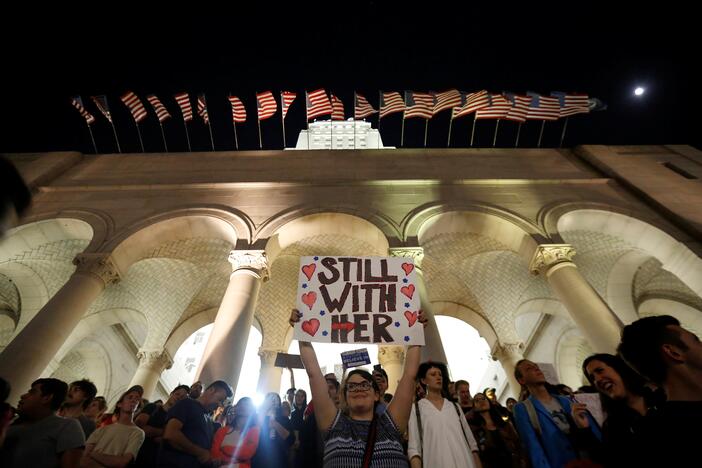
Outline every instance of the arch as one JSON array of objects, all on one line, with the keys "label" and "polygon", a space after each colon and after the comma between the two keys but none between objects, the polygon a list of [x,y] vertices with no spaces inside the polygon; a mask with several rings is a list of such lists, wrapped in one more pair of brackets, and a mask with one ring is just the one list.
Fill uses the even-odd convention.
[{"label": "arch", "polygon": [[91,225],[83,220],[72,218],[52,218],[21,225],[8,231],[0,246],[0,262],[7,261],[18,255],[38,248],[43,245],[64,240],[79,240],[92,241],[94,232]]},{"label": "arch", "polygon": [[[2,248],[6,246],[7,240],[12,234],[33,226],[41,224],[42,228],[50,239],[50,242],[69,239],[82,239],[91,241],[84,251],[89,252],[98,251],[100,246],[114,233],[114,223],[108,214],[97,210],[59,210],[61,211],[50,212],[31,215],[22,219],[22,224],[8,231],[0,246],[0,259],[3,259]],[[85,227],[76,227],[75,221],[80,225],[87,225],[91,231],[90,236],[76,237],[76,233],[86,233]],[[59,237],[62,231],[65,235],[73,237]],[[60,226],[67,221],[71,226]]]},{"label": "arch", "polygon": [[480,336],[486,340],[491,350],[499,341],[499,337],[489,321],[472,309],[462,304],[453,302],[437,301],[432,303],[432,308],[435,315],[443,315],[452,317],[461,320],[477,330]]},{"label": "arch", "polygon": [[701,311],[686,304],[668,299],[660,298],[650,298],[641,303],[638,310],[640,318],[658,315],[670,315],[678,319],[683,327],[694,333],[699,337],[702,336],[702,311]]},{"label": "arch", "polygon": [[269,262],[273,263],[278,255],[287,248],[304,239],[319,235],[335,235],[354,238],[370,245],[373,250],[368,254],[386,255],[389,247],[388,239],[380,228],[366,219],[344,213],[332,212],[322,212],[301,217],[292,220],[280,227],[267,241],[265,249]]},{"label": "arch", "polygon": [[607,280],[606,297],[606,301],[610,306],[613,311],[625,325],[630,323],[638,319],[638,315],[634,301],[633,294],[633,285],[636,274],[638,270],[651,256],[647,253],[636,250],[631,250],[620,257],[610,271]]},{"label": "arch", "polygon": [[550,298],[536,298],[524,302],[520,304],[515,314],[515,317],[529,313],[535,313],[553,315],[565,317],[571,317],[563,304],[559,300]]},{"label": "arch", "polygon": [[213,210],[192,208],[176,211],[153,217],[138,223],[126,229],[119,234],[105,246],[105,251],[111,252],[114,260],[120,272],[125,273],[132,264],[148,255],[148,253],[163,243],[197,237],[203,237],[221,239],[231,244],[233,249],[239,239],[246,240],[247,244],[251,238],[251,231],[249,221],[236,214],[229,213],[222,210]]},{"label": "arch", "polygon": [[556,345],[556,365],[561,383],[568,385],[574,390],[583,385],[588,384],[582,372],[581,367],[583,360],[593,352],[587,341],[576,328],[570,328],[562,334]]},{"label": "arch", "polygon": [[567,211],[557,218],[557,229],[559,233],[575,230],[587,230],[607,234],[622,239],[630,244],[633,248],[647,253],[661,262],[664,269],[674,274],[698,295],[702,297],[702,259],[685,245],[657,226],[633,217],[615,212],[596,209],[577,209],[572,211]]},{"label": "arch", "polygon": [[510,214],[502,213],[500,217],[495,212],[488,213],[480,211],[445,211],[426,218],[416,230],[417,241],[421,245],[437,235],[449,233],[470,233],[492,238],[500,242],[508,249],[515,252],[528,263],[533,256],[538,244],[534,236],[536,230],[526,222],[517,218]]}]

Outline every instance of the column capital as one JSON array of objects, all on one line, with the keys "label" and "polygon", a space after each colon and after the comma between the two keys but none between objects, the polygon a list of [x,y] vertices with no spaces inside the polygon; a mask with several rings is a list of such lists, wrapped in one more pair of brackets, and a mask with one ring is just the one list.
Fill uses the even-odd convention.
[{"label": "column capital", "polygon": [[399,247],[395,248],[389,248],[389,255],[392,257],[401,257],[412,258],[415,266],[419,269],[421,269],[421,264],[424,256],[423,247]]},{"label": "column capital", "polygon": [[381,365],[384,366],[391,363],[403,363],[405,358],[405,347],[403,346],[387,345],[389,346],[378,346],[378,360]]},{"label": "column capital", "polygon": [[105,286],[111,283],[115,283],[119,281],[120,277],[119,271],[111,255],[104,253],[79,253],[73,260],[73,264],[77,266],[76,273],[91,275],[102,281]]},{"label": "column capital", "polygon": [[276,358],[278,354],[285,351],[279,349],[265,348],[261,347],[258,351],[258,354],[261,359],[261,365],[268,365],[274,368]]},{"label": "column capital", "polygon": [[138,358],[140,367],[142,366],[157,369],[169,369],[173,366],[173,361],[170,355],[164,350],[146,350],[142,349],[137,352],[136,357]]},{"label": "column capital", "polygon": [[265,280],[269,279],[269,266],[267,257],[264,250],[231,250],[228,260],[232,265],[233,272],[240,270],[248,270],[255,273]]},{"label": "column capital", "polygon": [[492,355],[493,359],[501,361],[506,360],[518,360],[523,358],[523,353],[525,346],[523,342],[516,342],[514,343],[505,343],[497,344],[493,350]]},{"label": "column capital", "polygon": [[574,247],[569,244],[539,244],[533,256],[529,266],[530,272],[535,275],[546,272],[551,269],[554,265],[567,262],[571,262],[576,252]]}]

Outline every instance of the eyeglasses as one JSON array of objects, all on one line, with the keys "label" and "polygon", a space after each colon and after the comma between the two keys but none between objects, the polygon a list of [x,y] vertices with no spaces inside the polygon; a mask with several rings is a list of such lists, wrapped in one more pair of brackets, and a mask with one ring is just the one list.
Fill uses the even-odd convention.
[{"label": "eyeglasses", "polygon": [[347,390],[351,392],[366,391],[370,390],[371,388],[371,383],[367,381],[364,381],[360,382],[348,382],[347,385]]}]

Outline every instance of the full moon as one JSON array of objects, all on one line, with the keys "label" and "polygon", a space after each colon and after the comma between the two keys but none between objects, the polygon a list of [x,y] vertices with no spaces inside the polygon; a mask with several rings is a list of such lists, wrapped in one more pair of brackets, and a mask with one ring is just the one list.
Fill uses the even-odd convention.
[{"label": "full moon", "polygon": [[645,90],[643,87],[638,87],[634,90],[634,94],[637,96],[640,96],[644,94]]}]

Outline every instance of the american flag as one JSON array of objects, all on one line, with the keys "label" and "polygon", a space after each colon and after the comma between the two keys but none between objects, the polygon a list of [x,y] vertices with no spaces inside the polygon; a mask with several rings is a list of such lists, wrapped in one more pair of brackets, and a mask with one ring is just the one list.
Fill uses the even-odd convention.
[{"label": "american flag", "polygon": [[165,107],[155,95],[152,94],[147,96],[147,100],[152,106],[158,118],[159,122],[163,122],[171,117],[171,116]]},{"label": "american flag", "polygon": [[105,95],[99,95],[97,96],[91,96],[91,100],[93,101],[96,106],[109,122],[112,123],[112,119],[108,104],[107,99]]},{"label": "american flag", "polygon": [[141,101],[133,91],[129,91],[120,97],[120,98],[124,104],[128,107],[136,123],[138,123],[145,119],[147,115],[146,109]]},{"label": "american flag", "polygon": [[193,115],[192,108],[189,95],[185,92],[177,94],[174,97],[180,108],[182,112],[183,118],[185,122],[191,121],[193,119]]},{"label": "american flag", "polygon": [[296,98],[296,92],[284,91],[281,96],[282,108],[282,116],[284,120],[288,110],[290,106]]},{"label": "american flag", "polygon": [[508,100],[501,95],[497,94],[489,94],[489,105],[477,110],[475,115],[475,119],[504,119],[512,106],[512,105]]},{"label": "american flag", "polygon": [[206,101],[204,93],[202,93],[197,96],[197,111],[198,115],[202,118],[205,124],[209,125],[209,118],[207,108]]},{"label": "american flag", "polygon": [[258,117],[259,121],[267,119],[274,115],[277,111],[277,103],[271,91],[264,91],[256,94],[257,109]]},{"label": "american flag", "polygon": [[566,117],[582,113],[589,113],[589,104],[588,95],[586,94],[575,93],[569,94],[562,92],[552,92],[551,96],[559,99],[560,109],[559,117]]},{"label": "american flag", "polygon": [[468,115],[480,109],[489,105],[489,96],[487,90],[482,90],[477,92],[468,94],[464,93],[461,93],[461,106],[453,108],[452,118],[454,119]]},{"label": "american flag", "polygon": [[438,93],[434,92],[430,93],[435,97],[435,104],[433,109],[433,113],[436,114],[441,111],[453,108],[462,105],[462,96],[460,92],[456,89],[452,89],[444,92]]},{"label": "american flag", "polygon": [[345,117],[344,110],[343,102],[335,95],[331,94],[331,101],[333,110],[332,113],[332,120],[343,121]]},{"label": "american flag", "polygon": [[558,119],[560,114],[560,105],[558,101],[558,98],[542,96],[537,93],[527,92],[527,95],[531,97],[531,100],[527,116],[526,115],[527,120],[546,120],[553,121]]},{"label": "american flag", "polygon": [[511,102],[512,106],[504,119],[519,122],[525,122],[528,114],[531,98],[527,96],[518,95],[511,93],[504,93],[504,96]]},{"label": "american flag", "polygon": [[81,116],[85,119],[87,124],[89,125],[95,122],[95,117],[86,110],[83,105],[82,100],[80,96],[76,96],[71,99],[71,103],[79,112]]},{"label": "american flag", "polygon": [[374,114],[378,112],[369,103],[365,97],[360,94],[355,93],[355,104],[354,119],[362,119]]},{"label": "american flag", "polygon": [[406,107],[404,115],[404,118],[411,118],[418,117],[428,119],[432,118],[434,105],[434,96],[428,93],[422,93],[410,91],[405,91],[405,103]]},{"label": "american flag", "polygon": [[234,96],[229,96],[228,99],[232,107],[233,121],[235,123],[244,123],[246,120],[246,112],[242,102],[238,97]]},{"label": "american flag", "polygon": [[331,114],[333,110],[331,103],[324,89],[318,89],[307,94],[306,104],[307,108],[307,120],[313,119],[319,116]]},{"label": "american flag", "polygon": [[380,119],[390,114],[398,112],[403,112],[405,109],[405,104],[399,92],[382,92],[380,100]]}]

